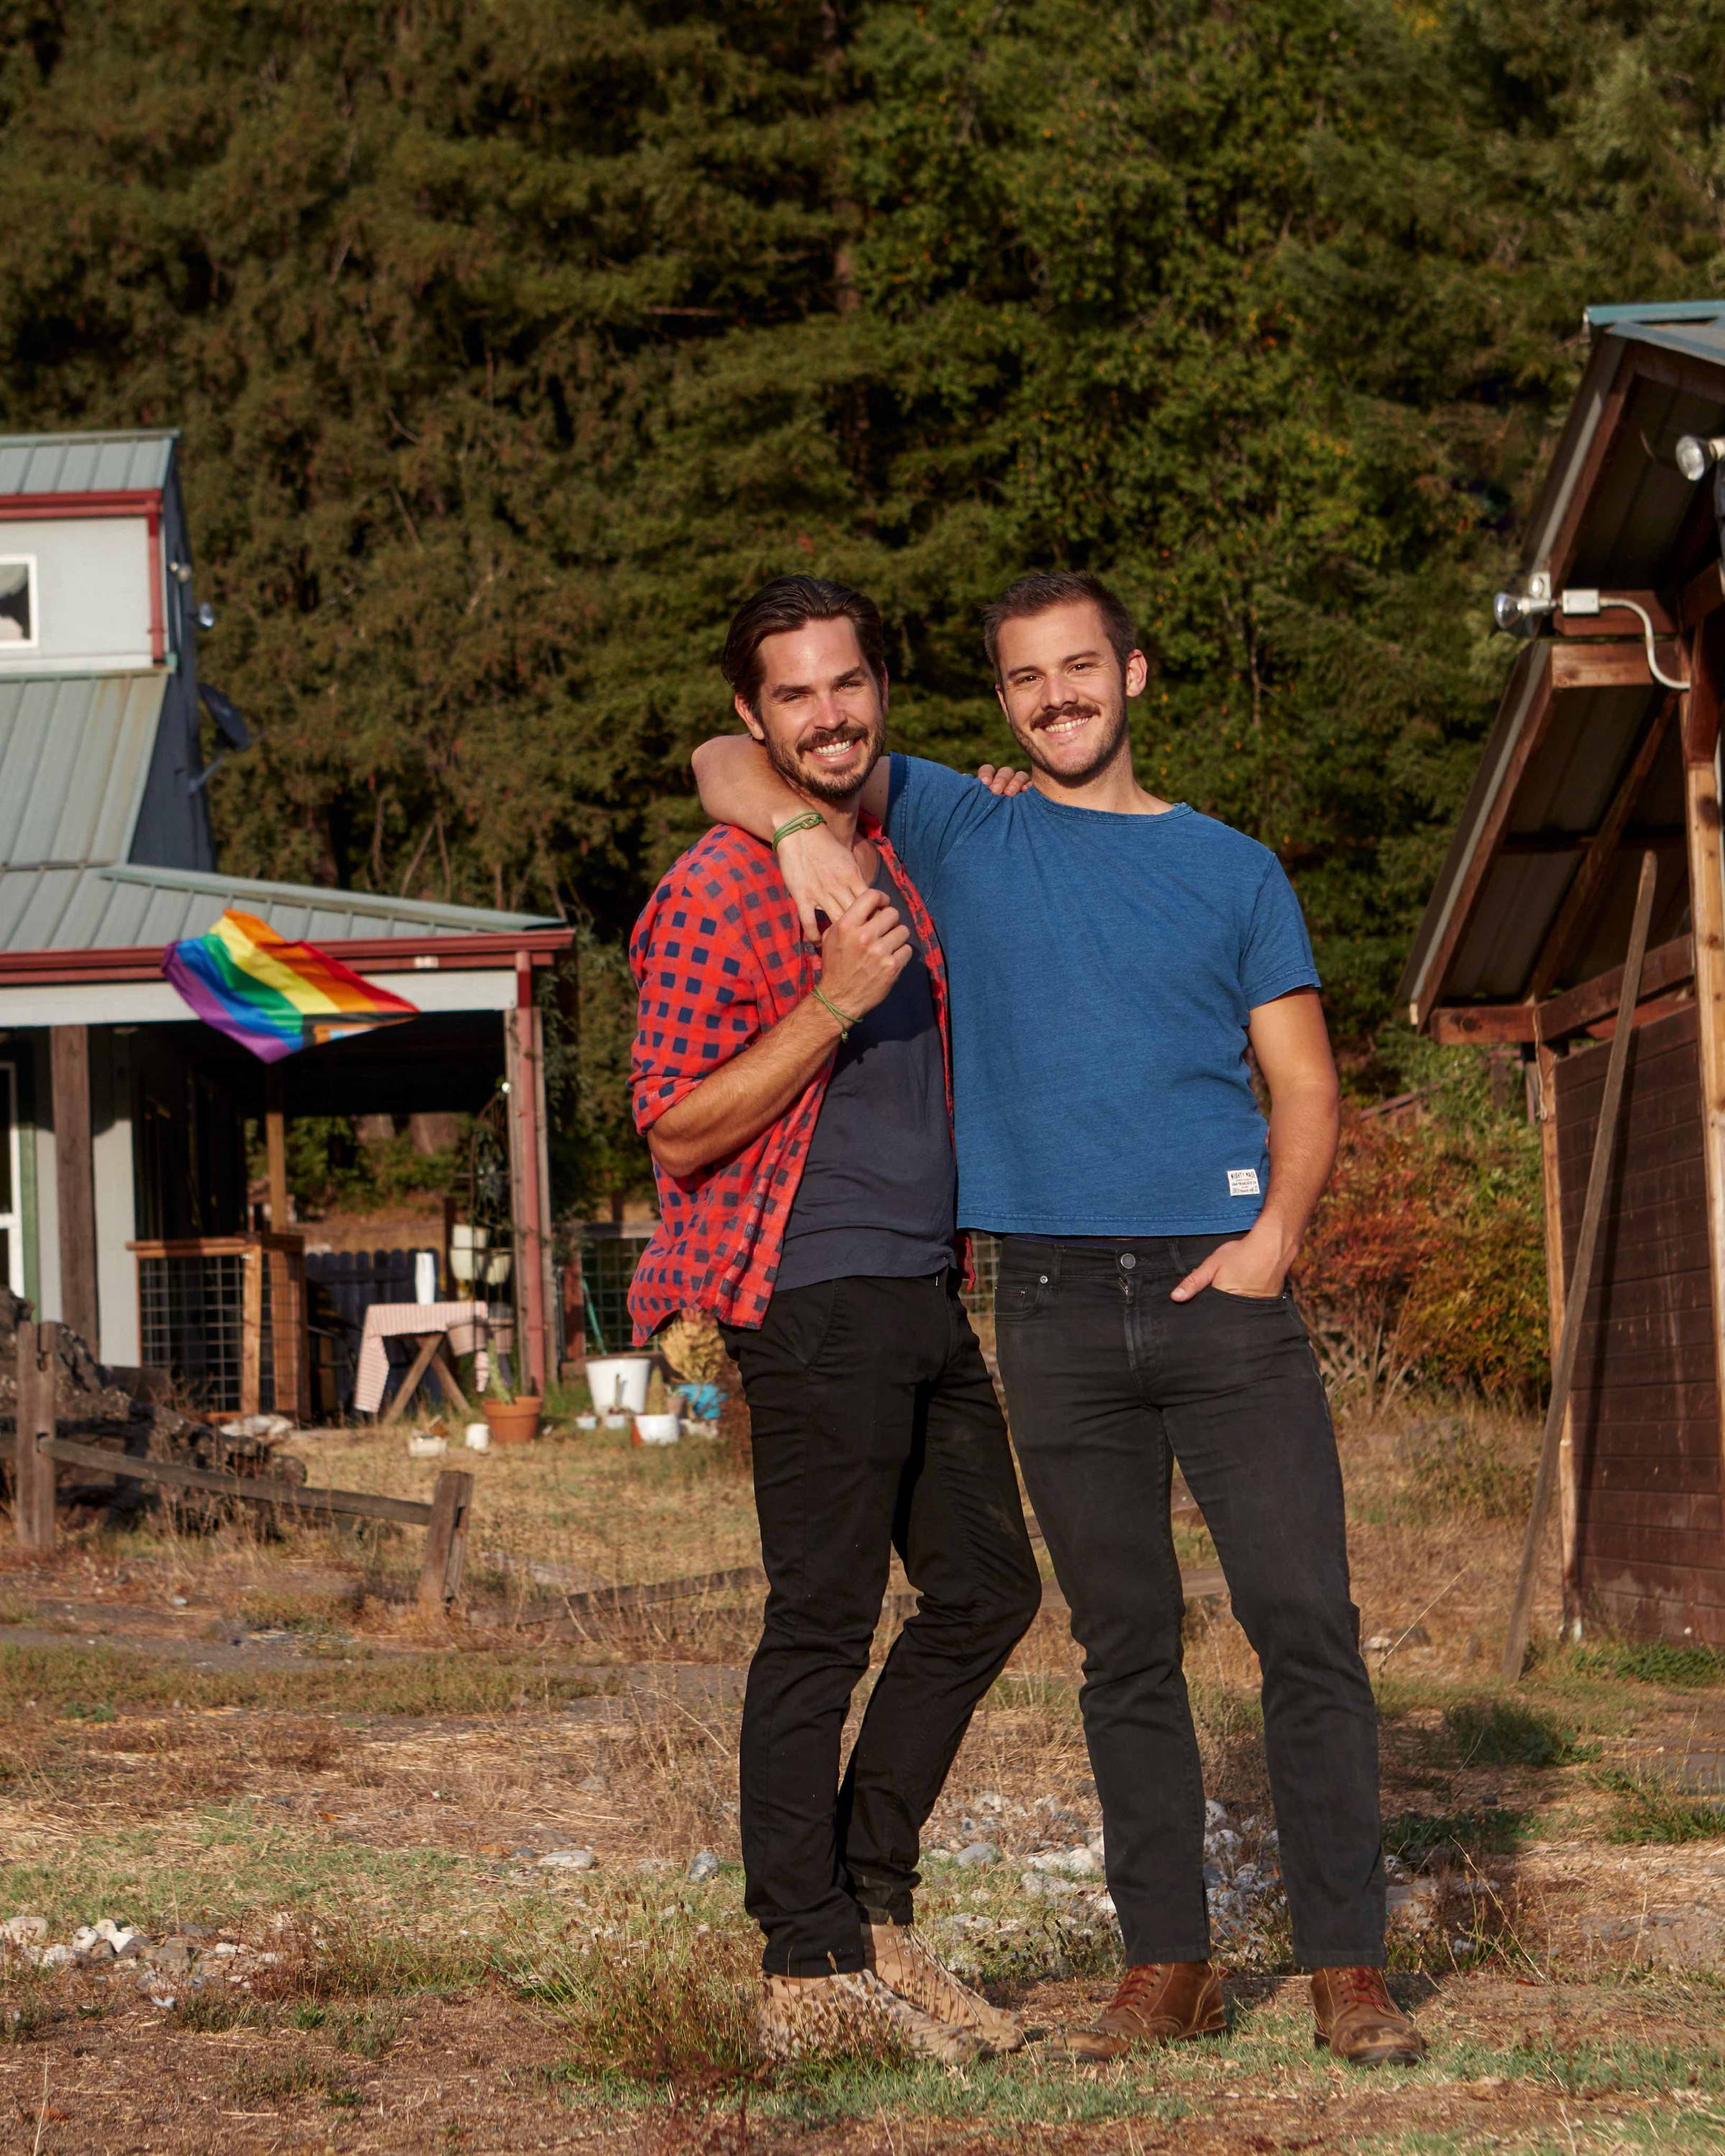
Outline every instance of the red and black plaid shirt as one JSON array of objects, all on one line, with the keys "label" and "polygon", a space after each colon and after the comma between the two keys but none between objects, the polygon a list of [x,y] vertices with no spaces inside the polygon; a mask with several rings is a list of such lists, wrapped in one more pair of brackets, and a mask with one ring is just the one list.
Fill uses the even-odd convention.
[{"label": "red and black plaid shirt", "polygon": [[[629,955],[640,994],[632,1065],[634,1123],[644,1133],[664,1112],[804,1000],[818,977],[815,947],[807,944],[770,846],[736,828],[717,825],[670,870],[636,924]],[[661,1219],[637,1265],[628,1297],[638,1345],[682,1309],[695,1309],[742,1328],[759,1327],[771,1301],[787,1224],[832,1067],[830,1058],[793,1105],[739,1153],[678,1178],[655,1163]],[[942,1042],[949,1118],[952,1095],[945,963],[930,916],[875,821],[864,815],[860,828],[876,846],[922,942]]]}]

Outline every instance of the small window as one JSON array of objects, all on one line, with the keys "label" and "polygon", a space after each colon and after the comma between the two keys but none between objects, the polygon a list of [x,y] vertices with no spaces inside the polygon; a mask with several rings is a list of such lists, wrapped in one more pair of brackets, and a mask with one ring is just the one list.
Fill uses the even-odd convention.
[{"label": "small window", "polygon": [[36,562],[33,557],[0,557],[0,655],[9,646],[34,647],[38,640],[36,581]]}]

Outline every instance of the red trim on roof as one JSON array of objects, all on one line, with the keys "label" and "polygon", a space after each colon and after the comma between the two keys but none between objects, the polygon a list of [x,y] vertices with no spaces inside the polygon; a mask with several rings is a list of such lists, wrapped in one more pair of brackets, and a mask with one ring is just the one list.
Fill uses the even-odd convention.
[{"label": "red trim on roof", "polygon": [[143,489],[0,495],[0,521],[61,517],[74,518],[135,515],[159,517],[163,499],[162,489]]},{"label": "red trim on roof", "polygon": [[162,540],[162,506],[160,495],[154,497],[146,511],[149,552],[149,591],[151,654],[153,664],[162,665],[166,657],[166,642],[163,588],[164,578]]}]

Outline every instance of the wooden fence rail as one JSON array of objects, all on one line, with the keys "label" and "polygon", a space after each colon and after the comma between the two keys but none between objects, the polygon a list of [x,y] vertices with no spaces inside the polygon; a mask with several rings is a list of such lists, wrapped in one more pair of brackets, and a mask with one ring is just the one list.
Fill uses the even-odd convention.
[{"label": "wooden fence rail", "polygon": [[318,1514],[376,1518],[425,1529],[427,1539],[417,1599],[424,1606],[444,1609],[458,1594],[464,1565],[474,1480],[470,1471],[441,1471],[430,1503],[198,1468],[184,1463],[141,1457],[60,1437],[57,1435],[55,1381],[59,1353],[58,1324],[25,1322],[18,1325],[17,1440],[0,1446],[14,1461],[14,1518],[18,1543],[26,1549],[49,1550],[55,1545],[55,1465],[61,1462],[126,1478]]}]

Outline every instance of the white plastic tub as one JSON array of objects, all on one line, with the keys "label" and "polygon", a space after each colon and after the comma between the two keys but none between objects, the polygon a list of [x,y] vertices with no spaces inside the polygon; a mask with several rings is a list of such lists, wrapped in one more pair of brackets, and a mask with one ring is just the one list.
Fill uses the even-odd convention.
[{"label": "white plastic tub", "polygon": [[649,1353],[588,1358],[586,1364],[586,1375],[595,1410],[602,1414],[619,1411],[637,1414],[645,1412],[648,1385],[654,1359]]},{"label": "white plastic tub", "polygon": [[680,1419],[675,1414],[637,1414],[634,1419],[635,1440],[642,1445],[665,1445],[677,1443],[680,1435]]}]

